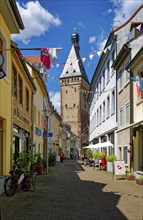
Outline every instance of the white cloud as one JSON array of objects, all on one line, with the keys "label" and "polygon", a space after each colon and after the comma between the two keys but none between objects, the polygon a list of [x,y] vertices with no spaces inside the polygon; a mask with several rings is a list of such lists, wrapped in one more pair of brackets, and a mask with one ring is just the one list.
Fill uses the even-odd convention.
[{"label": "white cloud", "polygon": [[60,114],[60,92],[49,91],[51,92],[49,92],[50,100],[52,103],[52,104],[59,114]]},{"label": "white cloud", "polygon": [[[135,0],[137,1],[133,0],[128,1],[118,0],[109,0],[113,3],[114,9],[114,11],[115,15],[113,20],[116,21],[120,21],[121,25],[122,24],[131,17],[134,12],[141,6],[142,2],[142,0]],[[120,25],[119,23],[118,25]]]},{"label": "white cloud", "polygon": [[79,20],[78,24],[80,27],[85,28],[85,25],[80,21]]},{"label": "white cloud", "polygon": [[89,43],[93,44],[91,43],[95,43],[96,39],[96,37],[94,36],[92,37],[90,37],[89,42]]},{"label": "white cloud", "polygon": [[20,4],[21,3],[17,2],[18,9],[22,18],[25,28],[24,30],[19,33],[21,34],[16,35],[12,35],[12,39],[15,40],[19,40],[23,41],[23,43],[27,44],[29,43],[31,38],[34,36],[38,37],[45,34],[46,31],[50,31],[48,30],[53,26],[59,27],[62,23],[59,17],[55,17],[47,10],[40,5],[39,1],[30,1],[25,4],[20,5]]}]

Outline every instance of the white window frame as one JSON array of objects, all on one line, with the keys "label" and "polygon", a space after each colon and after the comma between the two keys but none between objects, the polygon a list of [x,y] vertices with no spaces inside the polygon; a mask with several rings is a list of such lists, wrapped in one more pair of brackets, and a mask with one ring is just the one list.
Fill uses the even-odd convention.
[{"label": "white window frame", "polygon": [[[125,121],[126,125],[130,124],[130,102],[127,102],[125,105]],[[127,107],[129,107],[128,112],[127,111]],[[128,120],[127,121],[127,119],[128,119]]]}]

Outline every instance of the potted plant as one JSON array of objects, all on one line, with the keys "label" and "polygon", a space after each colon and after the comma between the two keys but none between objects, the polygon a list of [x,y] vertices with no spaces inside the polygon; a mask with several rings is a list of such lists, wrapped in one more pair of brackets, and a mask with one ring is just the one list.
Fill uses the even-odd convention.
[{"label": "potted plant", "polygon": [[143,185],[143,176],[141,174],[136,180],[136,184],[141,185]]},{"label": "potted plant", "polygon": [[109,172],[113,172],[113,161],[117,159],[115,155],[113,154],[110,155],[106,157],[107,161],[107,171]]},{"label": "potted plant", "polygon": [[135,180],[135,177],[133,173],[132,172],[128,172],[127,175],[127,180]]},{"label": "potted plant", "polygon": [[37,172],[40,176],[43,172],[43,160],[40,153],[38,154],[37,155],[36,169]]},{"label": "potted plant", "polygon": [[19,155],[16,161],[17,166],[21,169],[24,170],[30,170],[31,161],[32,153],[33,152],[29,151],[27,152],[23,152],[19,153]]}]

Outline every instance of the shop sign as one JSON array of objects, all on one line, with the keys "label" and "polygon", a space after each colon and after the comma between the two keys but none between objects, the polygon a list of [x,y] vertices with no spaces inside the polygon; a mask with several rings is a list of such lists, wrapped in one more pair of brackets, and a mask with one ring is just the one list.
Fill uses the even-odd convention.
[{"label": "shop sign", "polygon": [[41,128],[40,130],[37,126],[36,128],[36,134],[40,136],[42,136],[42,133]]}]

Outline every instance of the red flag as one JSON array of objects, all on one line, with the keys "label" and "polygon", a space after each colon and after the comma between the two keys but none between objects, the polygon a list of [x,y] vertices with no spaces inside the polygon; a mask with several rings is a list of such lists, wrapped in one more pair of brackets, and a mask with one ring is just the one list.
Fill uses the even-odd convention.
[{"label": "red flag", "polygon": [[49,48],[43,48],[45,49],[41,49],[41,61],[47,69],[50,69],[50,59]]},{"label": "red flag", "polygon": [[136,84],[136,85],[138,97],[141,95],[140,84],[139,86],[139,81],[137,79]]}]

